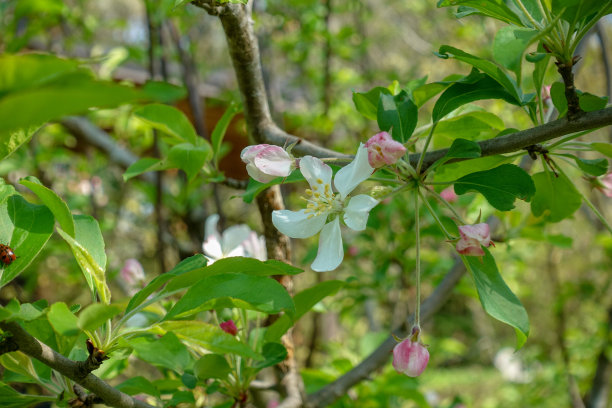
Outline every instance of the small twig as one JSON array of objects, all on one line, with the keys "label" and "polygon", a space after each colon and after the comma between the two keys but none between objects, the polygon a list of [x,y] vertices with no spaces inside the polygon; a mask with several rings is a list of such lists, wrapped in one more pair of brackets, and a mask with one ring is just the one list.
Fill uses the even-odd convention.
[{"label": "small twig", "polygon": [[579,98],[577,94],[574,82],[574,75],[572,71],[573,67],[581,57],[575,56],[571,61],[567,62],[558,60],[554,62],[557,66],[557,69],[563,80],[565,87],[565,95],[568,107],[567,114],[567,119],[570,121],[574,121],[584,113],[579,105]]}]

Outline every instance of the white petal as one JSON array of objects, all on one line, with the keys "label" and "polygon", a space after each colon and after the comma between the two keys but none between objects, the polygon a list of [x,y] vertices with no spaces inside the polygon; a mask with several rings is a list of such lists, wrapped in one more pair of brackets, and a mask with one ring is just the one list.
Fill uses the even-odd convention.
[{"label": "white petal", "polygon": [[[203,246],[203,252],[209,257],[214,260],[218,259],[223,258],[223,254],[221,245],[220,241],[215,238],[217,237],[210,237],[204,241]],[[213,262],[208,262],[211,263]]]},{"label": "white petal", "polygon": [[275,227],[282,233],[292,238],[307,238],[313,236],[322,229],[328,215],[324,214],[311,217],[311,214],[306,214],[304,210],[297,211],[281,210],[272,211],[272,221]]},{"label": "white petal", "polygon": [[342,199],[346,198],[347,195],[356,188],[356,186],[371,176],[374,170],[370,165],[368,159],[368,149],[360,143],[356,156],[352,162],[338,171],[334,179],[334,184],[336,189],[340,194]]},{"label": "white petal", "polygon": [[205,240],[209,238],[214,237],[219,241],[221,239],[219,234],[217,230],[217,226],[219,219],[220,218],[218,214],[213,214],[206,218],[205,225]]},{"label": "white petal", "polygon": [[340,227],[339,218],[336,219],[325,225],[321,231],[319,239],[319,244],[317,256],[311,266],[314,271],[321,272],[330,271],[336,269],[341,263],[344,255]]},{"label": "white petal", "polygon": [[[226,256],[231,253],[243,243],[248,238],[251,231],[249,227],[243,224],[239,225],[236,225],[226,229],[223,233],[221,244],[223,253]],[[238,256],[237,254],[232,256]]]},{"label": "white petal", "polygon": [[300,170],[305,179],[307,180],[311,187],[321,185],[329,184],[331,188],[332,171],[331,167],[324,163],[320,159],[310,156],[304,156],[300,161]]},{"label": "white petal", "polygon": [[241,152],[240,156],[243,162],[248,163],[252,163],[256,155],[269,146],[268,144],[260,144],[258,145],[253,145],[245,147]]},{"label": "white petal", "polygon": [[373,207],[377,205],[379,201],[367,195],[361,194],[351,198],[345,209],[344,216],[344,221],[347,226],[352,229],[358,231],[365,230],[369,213],[369,212]]}]

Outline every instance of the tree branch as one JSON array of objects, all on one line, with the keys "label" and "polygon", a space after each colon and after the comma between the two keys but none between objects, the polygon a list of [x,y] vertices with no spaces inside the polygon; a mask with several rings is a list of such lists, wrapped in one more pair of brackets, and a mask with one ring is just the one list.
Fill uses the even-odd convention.
[{"label": "tree branch", "polygon": [[1,329],[12,334],[12,338],[19,346],[19,350],[27,355],[36,359],[60,373],[93,393],[104,401],[104,403],[110,406],[120,408],[153,408],[152,406],[129,396],[117,390],[96,376],[90,373],[82,377],[82,371],[78,362],[73,361],[65,357],[27,333],[17,322],[0,322]]}]

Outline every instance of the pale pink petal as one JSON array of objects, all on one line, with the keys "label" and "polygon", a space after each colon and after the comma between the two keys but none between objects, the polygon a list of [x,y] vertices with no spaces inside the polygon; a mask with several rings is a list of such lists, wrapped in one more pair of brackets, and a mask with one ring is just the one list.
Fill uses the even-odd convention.
[{"label": "pale pink petal", "polygon": [[247,172],[251,178],[261,183],[267,183],[277,178],[277,176],[265,174],[260,170],[253,164],[249,163],[246,167]]},{"label": "pale pink petal", "polygon": [[393,350],[393,366],[397,372],[404,374],[411,377],[416,377],[422,374],[428,364],[429,358],[429,352],[420,342],[412,342],[409,337],[395,346]]},{"label": "pale pink petal", "polygon": [[458,226],[458,228],[462,239],[472,239],[476,240],[480,244],[486,247],[490,246],[490,229],[488,224],[484,223],[478,223],[480,224]]},{"label": "pale pink petal", "polygon": [[484,251],[478,241],[473,239],[465,239],[461,238],[456,245],[456,249],[459,254],[470,256],[484,256]]},{"label": "pale pink petal", "polygon": [[378,204],[378,201],[370,196],[364,194],[360,194],[351,198],[348,204],[345,208],[344,219],[345,224],[350,228],[357,231],[365,230],[370,210]]},{"label": "pale pink petal", "polygon": [[265,174],[281,177],[285,177],[289,175],[293,169],[294,164],[294,160],[283,148],[276,146],[268,146],[268,147],[260,151],[255,157],[253,161],[255,167]]},{"label": "pale pink petal", "polygon": [[392,139],[392,137],[386,132],[381,132],[371,137],[366,143],[365,146],[368,150],[368,157],[369,163],[372,167],[377,168],[397,162],[406,152],[406,148],[400,143]]},{"label": "pale pink petal", "polygon": [[600,181],[600,183],[604,186],[601,190],[607,197],[611,197],[612,199],[612,173],[607,173]]},{"label": "pale pink petal", "polygon": [[454,186],[450,186],[440,192],[440,196],[445,200],[450,203],[457,201],[458,197],[454,190]]},{"label": "pale pink petal", "polygon": [[253,145],[245,147],[241,152],[240,156],[244,163],[252,163],[256,155],[266,148],[270,147],[270,145],[266,144],[261,144],[257,145]]},{"label": "pale pink petal", "polygon": [[282,233],[292,238],[307,238],[312,236],[319,232],[323,227],[327,218],[327,214],[323,214],[315,216],[305,212],[305,210],[296,211],[284,210],[277,210],[272,212],[272,221],[274,226]]}]

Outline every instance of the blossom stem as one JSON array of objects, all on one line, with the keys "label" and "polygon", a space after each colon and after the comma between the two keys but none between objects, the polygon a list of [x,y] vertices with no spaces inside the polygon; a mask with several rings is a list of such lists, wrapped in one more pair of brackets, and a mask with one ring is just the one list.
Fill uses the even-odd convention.
[{"label": "blossom stem", "polygon": [[459,221],[463,224],[467,224],[462,218],[452,205],[438,194],[435,190],[428,188],[427,187],[427,191],[435,197],[444,205],[450,210],[457,219]]},{"label": "blossom stem", "polygon": [[448,240],[453,238],[449,232],[446,229],[438,216],[420,190],[419,189],[419,194],[423,202],[434,219]]},{"label": "blossom stem", "polygon": [[419,205],[419,188],[418,185],[415,189],[414,198],[415,223],[416,245],[416,297],[415,320],[415,326],[420,329],[420,311],[421,295],[420,291],[421,287],[420,282],[420,230]]},{"label": "blossom stem", "polygon": [[433,136],[433,134],[438,122],[434,122],[431,127],[421,154],[416,168],[416,173],[419,174],[423,164],[423,161],[429,145]]}]

